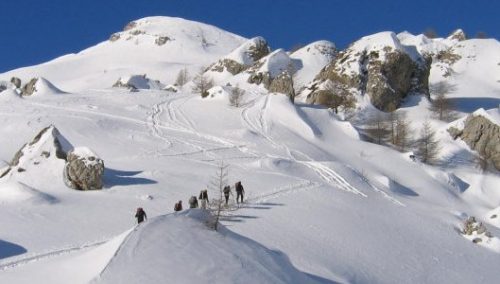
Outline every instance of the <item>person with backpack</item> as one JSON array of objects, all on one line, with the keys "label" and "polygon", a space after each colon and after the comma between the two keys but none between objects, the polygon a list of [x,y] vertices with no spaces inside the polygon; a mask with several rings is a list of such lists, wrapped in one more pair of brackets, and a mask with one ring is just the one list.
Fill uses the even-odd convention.
[{"label": "person with backpack", "polygon": [[201,202],[201,207],[202,209],[206,209],[209,202],[208,195],[208,191],[205,189],[200,191],[199,199]]},{"label": "person with backpack", "polygon": [[135,216],[136,220],[137,218],[137,223],[139,224],[148,218],[147,217],[147,216],[144,210],[142,210],[144,209],[140,207],[138,208],[137,208]]},{"label": "person with backpack", "polygon": [[198,201],[196,197],[197,196],[191,196],[189,200],[189,204],[190,208],[198,208]]},{"label": "person with backpack", "polygon": [[225,199],[225,205],[227,206],[228,204],[229,196],[231,192],[230,186],[228,185],[226,185],[223,190],[224,195]]},{"label": "person with backpack", "polygon": [[235,185],[235,190],[237,195],[236,199],[237,203],[239,203],[239,199],[241,196],[241,203],[243,203],[244,189],[241,183],[241,181],[238,181]]},{"label": "person with backpack", "polygon": [[174,207],[174,211],[177,212],[183,210],[182,205],[182,201],[180,200],[176,203],[175,203]]}]

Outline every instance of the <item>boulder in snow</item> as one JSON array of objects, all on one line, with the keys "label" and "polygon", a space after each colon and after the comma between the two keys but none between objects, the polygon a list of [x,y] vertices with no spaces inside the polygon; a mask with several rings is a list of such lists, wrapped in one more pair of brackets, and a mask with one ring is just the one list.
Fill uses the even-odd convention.
[{"label": "boulder in snow", "polygon": [[18,89],[21,88],[21,79],[17,77],[12,77],[10,81],[15,87],[16,88]]},{"label": "boulder in snow", "polygon": [[493,164],[496,169],[500,171],[500,127],[496,122],[492,121],[484,110],[480,109],[467,117],[464,122],[462,129],[451,127],[447,130],[454,139],[460,138],[473,150],[477,151],[479,155],[489,162]]},{"label": "boulder in snow", "polygon": [[68,153],[67,160],[64,170],[64,180],[67,186],[79,190],[91,190],[102,189],[103,186],[102,179],[104,172],[104,162],[96,154],[86,147],[78,147]]}]

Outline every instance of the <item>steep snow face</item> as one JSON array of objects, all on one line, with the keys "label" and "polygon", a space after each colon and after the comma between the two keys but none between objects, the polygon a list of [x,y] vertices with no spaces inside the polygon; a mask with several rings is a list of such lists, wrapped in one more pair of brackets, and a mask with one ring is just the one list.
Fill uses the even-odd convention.
[{"label": "steep snow face", "polygon": [[67,91],[75,91],[93,88],[109,88],[118,78],[132,74],[145,74],[149,77],[157,79],[167,84],[173,82],[178,71],[186,67],[192,73],[196,72],[201,66],[205,66],[217,60],[245,42],[244,38],[209,25],[177,18],[163,17],[149,17],[138,20],[127,26],[125,31],[119,32],[109,40],[75,54],[66,55],[46,63],[31,67],[17,69],[0,75],[0,80],[8,80],[15,75],[25,81],[33,77],[42,76],[49,79],[58,86]]},{"label": "steep snow face", "polygon": [[336,52],[335,44],[329,41],[317,41],[303,47],[289,55],[294,62],[295,68],[297,70],[293,77],[295,90],[298,90],[308,83],[312,81],[317,74],[328,64],[334,59]]}]

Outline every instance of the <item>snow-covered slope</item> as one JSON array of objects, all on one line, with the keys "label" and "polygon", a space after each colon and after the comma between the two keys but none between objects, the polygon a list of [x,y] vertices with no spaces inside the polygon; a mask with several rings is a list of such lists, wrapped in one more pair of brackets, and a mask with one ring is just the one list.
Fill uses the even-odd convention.
[{"label": "snow-covered slope", "polygon": [[296,73],[294,75],[294,86],[296,90],[300,90],[303,86],[312,81],[319,71],[332,61],[335,55],[336,51],[335,45],[331,42],[327,41],[318,41],[307,45],[293,52],[290,56],[295,62]]},{"label": "snow-covered slope", "polygon": [[[498,172],[479,170],[473,161],[475,156],[465,144],[452,139],[446,131],[450,124],[433,119],[428,110],[429,102],[422,96],[408,96],[398,112],[406,112],[413,138],[417,137],[422,121],[430,121],[442,146],[438,165],[426,165],[393,148],[366,142],[353,124],[380,112],[366,103],[350,122],[328,109],[290,101],[286,96],[271,94],[261,85],[247,83],[251,72],[272,75],[288,69],[300,84],[312,78],[329,57],[313,49],[319,45],[334,47],[328,42],[318,42],[290,54],[279,49],[255,62],[252,67],[214,87],[205,100],[184,86],[173,92],[151,88],[130,92],[122,88],[110,88],[120,77],[128,80],[131,74],[144,74],[165,84],[184,66],[196,68],[216,62],[237,51],[246,40],[213,27],[180,19],[153,17],[136,21],[110,40],[75,55],[69,55],[41,65],[19,69],[0,75],[0,81],[10,81],[10,76],[19,76],[26,82],[33,77],[43,76],[69,94],[56,96],[58,89],[46,87],[46,95],[20,96],[10,86],[0,94],[0,169],[12,168],[0,181],[0,283],[126,282],[285,283],[497,283],[500,262]],[[411,56],[423,56],[425,48],[438,53],[452,45],[462,57],[452,64],[442,61],[433,64],[448,64],[457,73],[445,78],[459,85],[455,98],[468,98],[467,106],[484,105],[483,94],[471,90],[483,90],[488,93],[488,115],[498,120],[498,85],[494,82],[495,66],[498,44],[495,40],[426,39],[422,36],[386,32],[366,37],[351,47],[351,60],[338,66],[357,72],[362,65],[354,50],[367,53],[378,50],[380,58],[386,55],[384,47],[389,46]],[[245,188],[245,203],[237,207],[233,196],[220,221],[226,228],[220,234],[207,229],[194,212],[168,215],[178,200],[184,200],[210,185],[221,161],[229,165],[227,185],[241,180]],[[64,146],[86,146],[98,153],[105,165],[103,190],[84,192],[65,187],[61,170],[65,160],[58,158],[53,138],[64,138]],[[492,235],[477,245],[459,233],[467,216],[474,216],[485,224]],[[232,88],[237,85],[246,91],[238,107],[229,104]],[[134,212],[137,207],[144,208],[150,219],[135,228]],[[30,146],[31,139],[48,125],[56,125],[60,133],[51,128]],[[18,163],[7,164],[21,147],[26,150]],[[440,81],[439,73],[431,70],[431,82]],[[218,193],[210,187],[209,195],[211,202]],[[490,73],[483,75],[480,64]],[[295,68],[300,60],[303,68]]]},{"label": "snow-covered slope", "polygon": [[[212,63],[244,42],[244,38],[209,25],[177,18],[165,17],[148,17],[136,21],[132,24],[127,26],[125,31],[115,33],[120,38],[106,41],[75,54],[66,55],[37,66],[17,69],[0,75],[0,80],[10,80],[11,76],[16,76],[26,81],[33,77],[43,76],[65,91],[75,91],[93,88],[108,88],[121,77],[133,74],[144,74],[168,84],[173,82],[178,71],[186,66],[193,74],[202,66]],[[168,38],[164,44],[158,45],[159,38]]]},{"label": "snow-covered slope", "polygon": [[[45,275],[41,278],[52,283],[119,283],[162,283],[166,281],[174,283],[247,283],[251,282],[266,283],[321,283],[320,278],[314,278],[296,269],[282,253],[271,250],[249,239],[221,227],[219,232],[212,231],[205,224],[210,215],[205,211],[197,209],[174,214],[157,217],[104,243],[82,249],[70,256],[53,256],[44,267],[41,263],[30,264],[12,273],[7,272],[2,281],[12,281],[18,283],[30,283],[30,276],[20,281],[19,274],[38,274],[43,268]],[[64,266],[63,273],[56,272]]]}]

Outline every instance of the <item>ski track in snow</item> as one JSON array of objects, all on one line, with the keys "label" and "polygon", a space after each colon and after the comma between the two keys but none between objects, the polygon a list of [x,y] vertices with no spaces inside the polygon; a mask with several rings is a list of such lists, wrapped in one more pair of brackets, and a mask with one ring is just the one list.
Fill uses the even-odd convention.
[{"label": "ski track in snow", "polygon": [[59,249],[43,253],[33,255],[20,259],[0,265],[0,271],[11,269],[34,262],[63,255],[91,248],[96,247],[103,244],[107,242],[107,241],[100,241],[93,243],[77,246],[67,248]]},{"label": "ski track in snow", "polygon": [[[269,104],[269,95],[266,95],[263,106],[259,109],[259,113],[257,115],[258,118],[255,123],[250,117],[249,112],[256,106],[256,101],[262,100],[258,98],[244,108],[241,114],[242,121],[244,122],[249,129],[257,133],[269,142],[276,148],[285,150],[289,157],[280,157],[303,165],[310,169],[328,184],[345,191],[347,191],[364,197],[368,196],[354,187],[346,181],[343,177],[327,166],[324,165],[320,162],[315,161],[307,155],[297,150],[293,150],[283,143],[279,143],[272,138],[268,133],[269,129],[265,117]],[[308,161],[306,161],[297,159],[295,155],[299,155]]]}]

